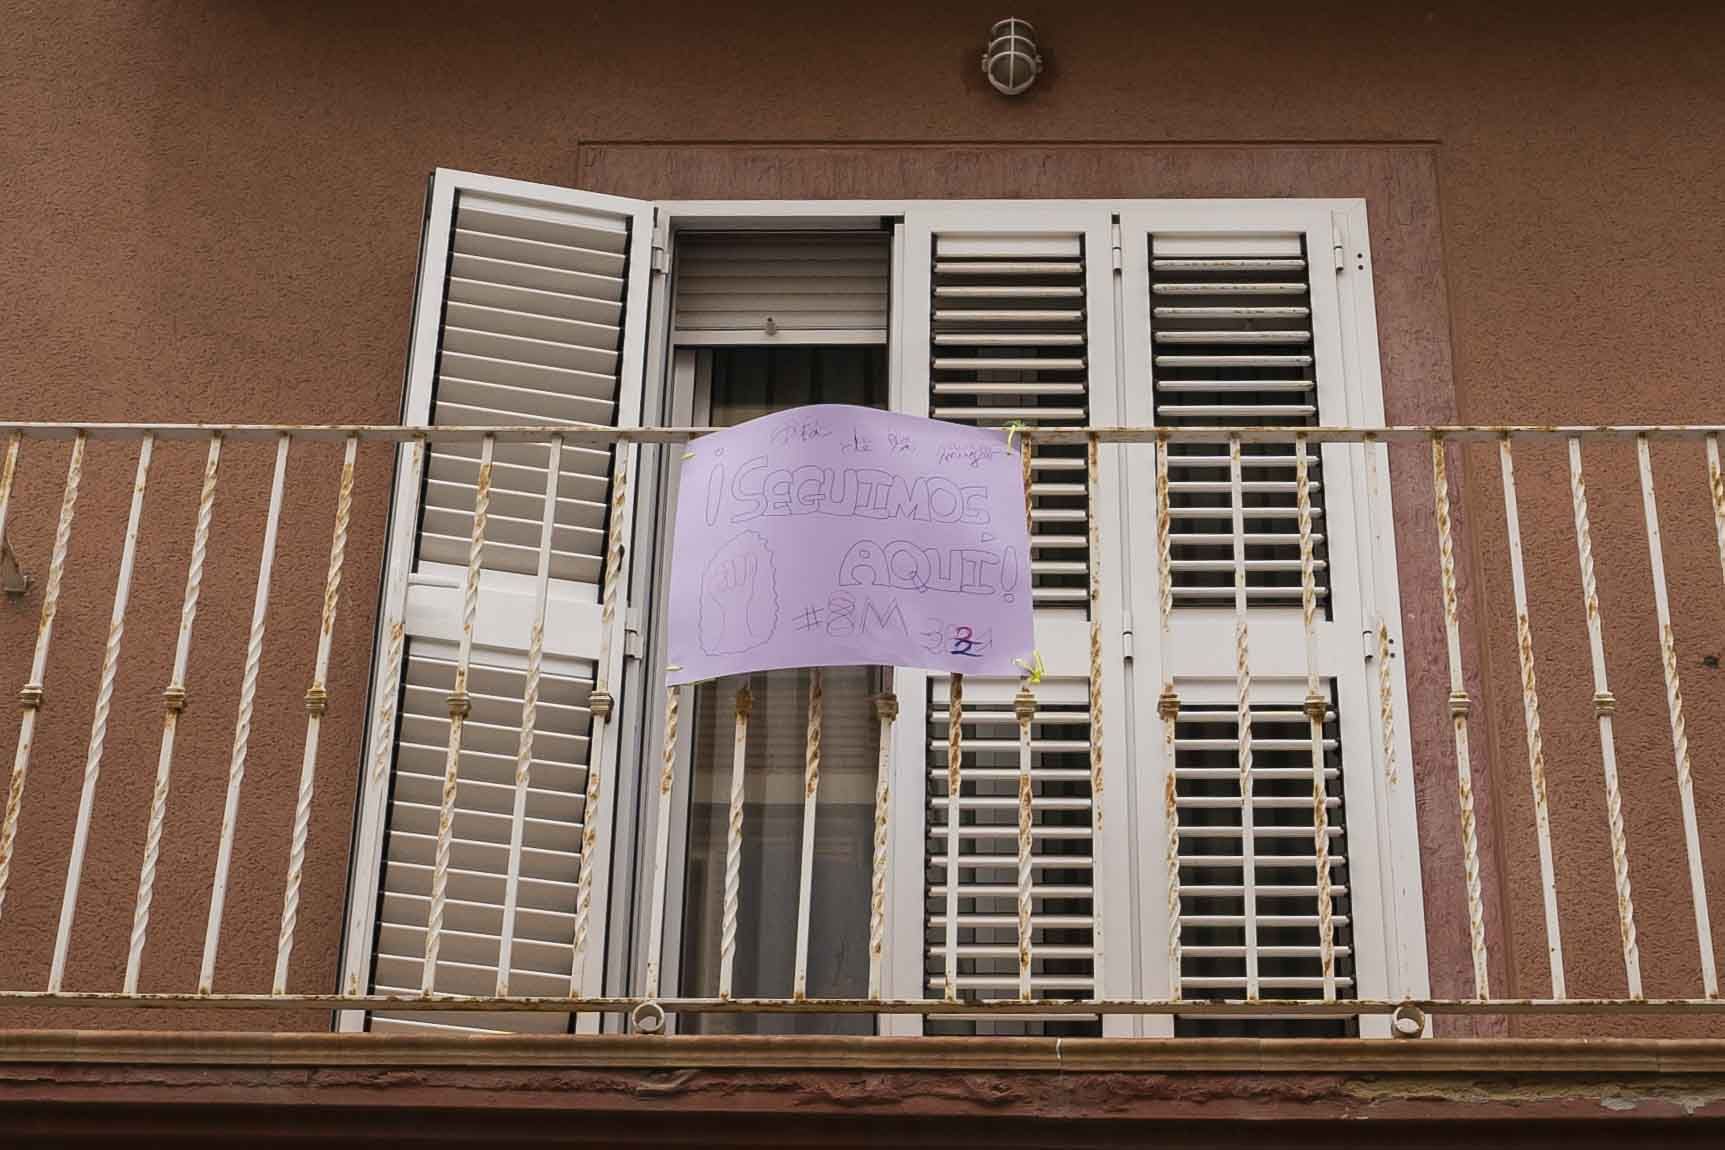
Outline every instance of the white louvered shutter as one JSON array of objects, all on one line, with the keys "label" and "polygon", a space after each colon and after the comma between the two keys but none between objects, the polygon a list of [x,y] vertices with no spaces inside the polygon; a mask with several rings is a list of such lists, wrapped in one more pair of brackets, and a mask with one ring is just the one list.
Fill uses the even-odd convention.
[{"label": "white louvered shutter", "polygon": [[[572,191],[440,171],[433,180],[409,374],[407,420],[441,426],[593,423],[639,424],[652,219],[648,205]],[[597,675],[620,692],[622,610],[612,623],[608,668],[600,669],[602,584],[616,459],[613,448],[570,444],[563,449],[542,670],[509,987],[517,995],[566,995],[571,985],[575,899],[583,823],[607,814],[584,810],[588,767],[594,762],[589,697]],[[420,492],[398,492],[391,564],[411,563],[405,608],[406,653],[388,799],[367,795],[381,844],[369,986],[376,993],[416,993],[422,982],[427,917],[449,727],[447,698],[453,685],[480,452],[476,442],[432,444]],[[497,978],[518,744],[548,460],[546,445],[498,443],[495,452],[470,684],[471,712],[464,728],[438,991],[459,994],[494,994]],[[524,1013],[477,1016],[426,1013],[374,1017],[373,1029],[565,1030],[568,1016]],[[600,858],[582,985],[596,993],[603,953],[605,870]],[[602,793],[607,807],[618,786],[614,724]],[[355,917],[370,911],[366,898],[355,897]]]},{"label": "white louvered shutter", "polygon": [[[904,284],[905,409],[960,423],[1070,429],[1117,423],[1108,212],[983,207],[908,214]],[[1099,548],[1092,552],[1085,446],[1043,444],[1032,451],[1032,572],[1037,644],[1046,666],[1033,727],[1033,993],[1039,998],[1089,998],[1129,987],[1130,902],[1097,882],[1098,872],[1126,856],[1123,835],[1099,843],[1097,825],[1125,828],[1123,818],[1097,816],[1115,796],[1092,782],[1092,690],[1100,693],[1105,763],[1124,777],[1120,602],[1111,585],[1097,608],[1104,675],[1092,681],[1090,572],[1119,560],[1113,492],[1119,484],[1114,450],[1102,451],[1098,513]],[[1020,680],[967,678],[964,683],[959,858],[948,858],[947,820],[955,816],[948,792],[949,680],[901,672],[900,794],[910,796],[894,815],[920,820],[925,844],[924,865],[899,889],[898,913],[915,918],[921,961],[904,993],[941,997],[946,971],[947,883],[958,882],[959,995],[968,1001],[1017,997],[1018,730],[1011,703]],[[958,1022],[960,1030],[1023,1030],[1024,1022]],[[1051,1023],[1048,1032],[1097,1025],[1083,1017]],[[930,1018],[929,1032],[950,1031],[954,1024]]]},{"label": "white louvered shutter", "polygon": [[[1133,614],[1138,619],[1136,701],[1140,755],[1162,778],[1163,738],[1155,700],[1169,678],[1181,701],[1174,748],[1181,958],[1171,971],[1166,899],[1145,899],[1144,981],[1151,996],[1168,993],[1176,973],[1183,998],[1247,998],[1249,966],[1255,966],[1260,998],[1322,997],[1310,733],[1305,713],[1306,657],[1292,429],[1358,422],[1347,384],[1331,214],[1322,204],[1247,202],[1176,205],[1128,211],[1122,221],[1126,348],[1124,395],[1130,422],[1171,427],[1274,427],[1291,429],[1287,440],[1242,446],[1242,491],[1251,680],[1252,818],[1245,820],[1240,786],[1233,503],[1228,445],[1172,443],[1168,459],[1172,587],[1168,640],[1162,641],[1157,571],[1155,452],[1144,448],[1128,457],[1131,515],[1146,526],[1133,540]],[[1361,638],[1368,631],[1371,547],[1362,547],[1362,448],[1333,444],[1311,450],[1310,483],[1318,607],[1316,629],[1320,691],[1330,699],[1324,746],[1337,995],[1382,992],[1385,976],[1379,921],[1384,917],[1376,867],[1375,700],[1369,707]],[[1168,879],[1163,794],[1141,789],[1144,889],[1166,891]],[[1246,1019],[1178,1022],[1181,1033],[1324,1034],[1340,1023]]]},{"label": "white louvered shutter", "polygon": [[889,324],[890,237],[885,233],[762,234],[735,233],[679,235],[677,243],[673,341],[690,345],[801,343],[885,343]]}]

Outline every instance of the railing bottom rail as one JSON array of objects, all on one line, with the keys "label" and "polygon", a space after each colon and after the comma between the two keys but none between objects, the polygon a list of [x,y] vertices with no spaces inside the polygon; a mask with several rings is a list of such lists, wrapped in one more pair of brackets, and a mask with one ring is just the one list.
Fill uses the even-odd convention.
[{"label": "railing bottom rail", "polygon": [[404,1011],[603,1013],[627,1013],[654,1006],[669,1014],[835,1014],[1071,1016],[1128,1015],[1253,1016],[1278,1015],[1320,1017],[1412,1014],[1464,1016],[1507,1015],[1725,1015],[1725,999],[1663,998],[1631,999],[1582,998],[1450,999],[1383,1000],[1257,999],[1252,1000],[1080,999],[996,1000],[973,1002],[927,999],[806,998],[798,999],[595,997],[503,997],[442,994],[406,995],[67,992],[0,991],[0,1006],[36,1006],[284,1010],[309,1008]]}]

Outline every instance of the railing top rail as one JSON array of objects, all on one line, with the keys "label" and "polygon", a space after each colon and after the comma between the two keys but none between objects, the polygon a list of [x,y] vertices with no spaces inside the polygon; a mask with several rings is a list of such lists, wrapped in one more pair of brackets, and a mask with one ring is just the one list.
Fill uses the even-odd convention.
[{"label": "railing top rail", "polygon": [[[340,441],[350,437],[376,442],[410,442],[419,438],[440,442],[477,442],[489,436],[499,443],[544,441],[555,435],[570,443],[680,443],[713,432],[713,428],[659,426],[622,428],[586,423],[494,426],[429,426],[366,424],[98,423],[0,421],[0,438],[16,433],[28,439],[71,439],[81,432],[89,439],[129,440],[151,433],[159,440],[202,440],[215,433],[231,440],[269,440],[284,434],[306,441]],[[1500,440],[1632,440],[1638,438],[1698,441],[1725,434],[1725,425],[1701,424],[1588,425],[1413,425],[1362,427],[1183,427],[1115,426],[1084,428],[1023,428],[1020,432],[1042,443],[1081,443],[1093,439],[1103,443],[1216,442],[1237,438],[1243,442],[1285,442],[1297,434],[1314,443],[1428,443],[1434,439],[1456,442],[1494,442]]]}]

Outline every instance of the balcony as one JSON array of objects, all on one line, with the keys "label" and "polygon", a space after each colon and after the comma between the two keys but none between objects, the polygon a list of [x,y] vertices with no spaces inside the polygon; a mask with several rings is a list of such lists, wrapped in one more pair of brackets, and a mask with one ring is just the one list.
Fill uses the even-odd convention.
[{"label": "balcony", "polygon": [[[1150,1056],[1221,1073],[1263,1068],[1266,1058],[1322,1058],[1337,1066],[1462,1066],[1455,1042],[1636,1037],[1633,1056],[1667,1067],[1680,1037],[1692,1070],[1715,1064],[1719,996],[1708,890],[1721,864],[1714,830],[1725,784],[1692,766],[1717,756],[1717,659],[1698,620],[1715,619],[1725,565],[1725,484],[1716,427],[1036,430],[1036,451],[1091,447],[1078,506],[1094,508],[1103,453],[1149,461],[1154,513],[1143,524],[1133,577],[1165,605],[1157,621],[1139,618],[1137,651],[1178,641],[1183,596],[1237,640],[1217,657],[1225,697],[1209,704],[1170,681],[1137,684],[1139,741],[1085,755],[1087,823],[1108,787],[1133,788],[1156,819],[1127,835],[1140,878],[1130,918],[1101,889],[1122,876],[1086,878],[1095,941],[1082,977],[1063,976],[1049,923],[1071,892],[1047,889],[1047,773],[1033,753],[1059,742],[1058,727],[1094,728],[1097,705],[1067,704],[1030,682],[1009,709],[936,684],[908,745],[895,698],[875,702],[879,755],[868,870],[866,992],[810,991],[813,850],[805,836],[796,888],[794,975],[788,994],[735,991],[737,921],[757,893],[741,881],[741,766],[709,916],[719,924],[717,986],[688,992],[664,977],[673,904],[684,890],[670,848],[692,689],[606,681],[625,653],[602,649],[581,689],[585,810],[607,789],[643,783],[634,839],[604,819],[572,823],[579,854],[567,884],[565,975],[530,994],[510,953],[539,945],[524,925],[530,794],[545,748],[531,710],[554,687],[541,681],[557,500],[522,576],[538,584],[521,684],[527,717],[499,815],[500,924],[476,965],[471,925],[457,925],[463,739],[482,692],[471,684],[474,621],[488,612],[483,574],[495,452],[519,445],[618,450],[612,508],[622,509],[628,476],[652,476],[657,452],[701,432],[671,429],[0,424],[0,539],[8,556],[5,639],[22,707],[0,845],[0,1019],[43,1058],[123,1057],[126,1035],[42,1038],[39,1027],[122,1028],[228,1034],[229,1056],[273,1062],[374,1056],[338,1053],[367,1019],[414,1018],[479,1059],[535,1059],[556,1036],[464,1038],[459,1025],[508,1030],[507,1019],[561,1017],[584,1059],[609,1065],[1101,1067]],[[422,952],[412,987],[366,974],[376,917],[351,913],[348,873],[375,869],[402,696],[408,581],[405,566],[380,581],[393,469],[400,493],[418,491],[428,454],[476,452],[465,577],[426,584],[457,607],[446,765],[415,924],[397,932]],[[1322,524],[1314,527],[1319,459],[1360,467],[1368,501],[1394,490],[1393,548],[1402,611],[1363,633],[1372,771],[1386,801],[1418,812],[1417,842],[1379,841],[1371,914],[1413,916],[1420,949],[1396,982],[1353,961],[1368,930],[1354,882],[1336,877],[1335,697],[1321,695],[1313,634],[1325,617]],[[1292,448],[1284,549],[1255,567],[1246,521],[1273,516],[1271,503],[1247,505],[1254,444]],[[1183,476],[1202,478],[1235,509],[1233,562],[1204,563],[1177,540]],[[881,1035],[831,1039],[699,1036],[697,1019],[748,1016],[858,1017]],[[1308,657],[1295,703],[1264,705],[1254,689],[1254,629],[1299,638]],[[927,817],[918,835],[895,834],[891,760],[907,745],[927,749]],[[613,512],[590,610],[610,624],[627,594],[624,515]],[[1011,845],[976,858],[975,824],[944,819],[954,790],[978,808],[998,781],[1007,814],[991,838]],[[633,904],[594,871],[624,835],[642,861]],[[1217,913],[1215,899],[1310,899],[1310,914]],[[807,837],[825,745],[807,742]],[[1175,771],[1146,769],[1130,749],[1163,742]],[[616,621],[636,674],[647,676],[636,623]],[[734,763],[742,764],[753,734],[746,706],[737,706]],[[965,1023],[976,1038],[888,1037]],[[637,722],[652,739],[607,741],[604,726]],[[1599,1044],[1565,1047],[1575,1069],[1607,1057]],[[945,883],[947,859],[974,868],[969,889]],[[1298,840],[1298,849],[1266,854],[1259,840]]]}]

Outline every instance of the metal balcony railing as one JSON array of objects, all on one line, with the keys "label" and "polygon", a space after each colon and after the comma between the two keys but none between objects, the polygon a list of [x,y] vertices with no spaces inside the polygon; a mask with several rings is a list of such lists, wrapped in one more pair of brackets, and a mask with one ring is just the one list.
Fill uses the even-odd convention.
[{"label": "metal balcony railing", "polygon": [[[1394,1016],[1399,1033],[1420,1033],[1426,1014],[1716,1013],[1721,1012],[1699,821],[1652,466],[1651,443],[1686,446],[1704,457],[1721,570],[1725,570],[1725,477],[1721,477],[1720,427],[1104,428],[1029,432],[1037,444],[1125,444],[1128,451],[1157,451],[1157,571],[1165,611],[1174,587],[1166,445],[1203,442],[1230,446],[1228,477],[1235,509],[1243,506],[1240,449],[1248,443],[1294,444],[1300,608],[1309,645],[1318,595],[1307,452],[1323,443],[1429,453],[1448,688],[1443,704],[1452,724],[1462,886],[1453,897],[1465,907],[1473,993],[1417,1001],[1348,998],[1337,991],[1335,915],[1328,881],[1316,882],[1321,972],[1312,997],[1279,997],[1248,984],[1244,994],[1160,999],[1065,998],[1033,993],[1032,838],[1028,805],[1033,709],[1017,708],[1020,765],[1015,994],[983,1001],[960,997],[958,935],[952,928],[935,950],[942,973],[926,997],[888,998],[881,995],[889,807],[884,786],[896,710],[884,700],[879,710],[882,786],[875,806],[869,994],[856,998],[814,998],[805,993],[810,868],[805,850],[799,901],[797,992],[782,999],[739,998],[732,994],[730,950],[740,903],[752,895],[741,889],[735,864],[741,818],[732,817],[722,916],[727,941],[719,996],[677,997],[660,985],[672,801],[682,688],[662,688],[664,744],[643,768],[657,777],[658,837],[646,877],[651,909],[642,978],[631,993],[612,996],[469,995],[440,991],[434,961],[442,940],[462,708],[452,701],[449,773],[443,793],[426,936],[427,976],[421,994],[291,993],[287,990],[305,874],[307,828],[319,763],[320,724],[330,700],[328,686],[334,619],[342,593],[358,456],[363,444],[402,449],[417,462],[428,443],[480,443],[485,459],[497,443],[549,443],[553,448],[680,443],[702,432],[697,429],[619,429],[581,424],[543,427],[0,424],[0,574],[9,593],[40,580],[40,620],[26,681],[0,840],[0,937],[5,931],[8,890],[15,892],[25,878],[14,871],[14,842],[29,813],[27,785],[34,748],[50,713],[43,708],[54,625],[69,610],[62,595],[88,452],[116,440],[136,454],[133,481],[64,881],[52,876],[62,904],[46,986],[0,988],[0,1004],[136,1005],[164,1007],[411,1009],[631,1014],[639,1030],[656,1031],[667,1013],[774,1012],[1010,1016],[1200,1015]],[[138,975],[153,916],[177,725],[186,698],[191,643],[224,444],[252,441],[276,446],[274,480],[231,758],[233,771],[219,812],[220,842],[198,991],[176,994],[140,992]],[[1514,468],[1514,448],[1535,443],[1567,448],[1575,560],[1581,577],[1573,589],[1585,618],[1625,995],[1593,999],[1566,994],[1548,792]],[[279,940],[271,985],[216,990],[213,967],[221,940],[247,740],[257,699],[272,568],[278,547],[283,461],[294,441],[342,444],[338,496],[323,598],[321,628],[306,695],[303,769],[288,841]],[[1495,997],[1469,740],[1476,737],[1465,676],[1448,451],[1452,445],[1496,445],[1503,496],[1551,996]],[[1649,998],[1644,990],[1583,459],[1585,447],[1606,442],[1633,446],[1669,724],[1670,777],[1680,812],[1701,979],[1686,995]],[[65,983],[67,954],[94,827],[91,815],[107,756],[104,756],[154,447],[165,441],[197,441],[208,445],[176,643],[162,709],[162,731],[129,936],[113,941],[126,948],[126,973],[119,989],[70,988]],[[40,441],[71,443],[50,555],[40,572],[19,558],[6,538],[24,446]],[[1320,880],[1328,873],[1323,705],[1309,661],[1307,707],[1313,752],[1313,862]],[[483,468],[476,503],[465,585],[464,616],[474,619],[482,586],[479,580],[489,483]],[[1242,543],[1235,548],[1233,614],[1240,632],[1240,714],[1247,714],[1249,615]],[[1171,835],[1169,849],[1170,955],[1177,972],[1181,917],[1179,848]],[[964,693],[955,685],[949,699],[948,793],[957,793]],[[391,688],[380,693],[379,708],[393,708],[401,671],[399,644],[383,644]],[[1252,786],[1251,721],[1242,721],[1237,742],[1242,794]],[[1397,719],[1387,684],[1378,718],[1385,743],[1393,741]],[[1181,710],[1167,685],[1160,716],[1170,740]],[[739,762],[748,737],[747,709],[739,705],[734,738]],[[589,837],[583,851],[583,884],[592,856],[610,846]],[[516,784],[524,794],[531,740],[524,740]],[[811,740],[809,795],[819,774],[819,739]],[[524,802],[514,803],[514,849],[519,850]],[[538,693],[536,662],[528,662],[526,695]],[[548,543],[537,571],[541,589],[547,577]],[[619,771],[598,756],[590,774]],[[550,537],[554,502],[546,501],[544,536]],[[456,696],[464,691],[465,664],[457,667]],[[946,857],[957,858],[954,818]],[[47,876],[28,876],[31,889],[41,891]],[[950,900],[956,896],[948,884],[948,925],[957,922]],[[1178,822],[1171,781],[1169,819]],[[1096,483],[1093,449],[1086,483]],[[399,628],[401,619],[383,618],[382,628]],[[614,523],[609,547],[615,549],[621,528]],[[542,629],[546,596],[537,597]]]}]

